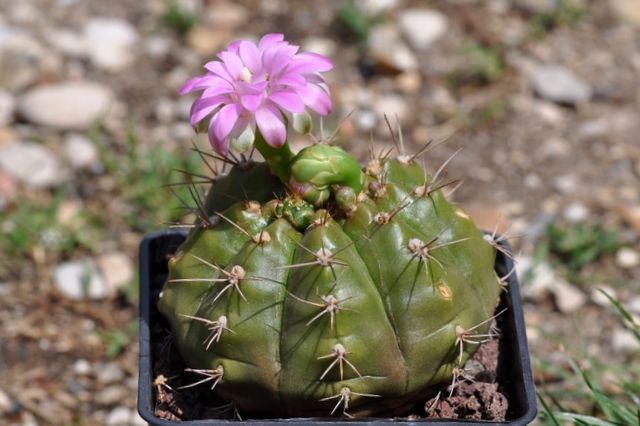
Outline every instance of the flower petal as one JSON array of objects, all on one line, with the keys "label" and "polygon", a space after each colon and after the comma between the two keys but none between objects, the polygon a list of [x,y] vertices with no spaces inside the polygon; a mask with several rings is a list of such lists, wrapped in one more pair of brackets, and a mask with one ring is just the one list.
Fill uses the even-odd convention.
[{"label": "flower petal", "polygon": [[234,80],[239,80],[241,77],[241,71],[244,66],[240,58],[237,54],[230,52],[226,51],[222,51],[217,55],[223,60],[223,65],[226,69],[228,73],[232,78]]},{"label": "flower petal", "polygon": [[236,123],[242,110],[241,105],[231,104],[223,106],[213,119],[214,130],[216,138],[222,141],[226,139]]},{"label": "flower petal", "polygon": [[317,113],[324,116],[330,114],[332,107],[331,99],[327,92],[317,85],[308,83],[306,87],[294,88],[298,94],[302,99],[305,105]]},{"label": "flower petal", "polygon": [[228,81],[233,81],[234,79],[232,75],[230,75],[227,69],[222,62],[218,61],[212,61],[204,65],[204,67],[213,74],[218,76]]},{"label": "flower petal", "polygon": [[278,105],[282,109],[293,113],[300,114],[304,114],[304,103],[298,94],[294,91],[285,89],[271,94],[268,99]]},{"label": "flower petal", "polygon": [[241,96],[241,103],[244,108],[252,112],[254,112],[262,103],[264,99],[264,93],[257,93],[255,94],[249,94]]},{"label": "flower petal", "polygon": [[310,52],[304,52],[294,56],[291,62],[287,68],[287,73],[291,72],[298,74],[303,74],[313,72],[323,72],[328,71],[334,68],[334,64],[327,58],[318,54]]},{"label": "flower petal", "polygon": [[214,120],[211,120],[208,130],[208,137],[210,144],[215,152],[225,157],[228,153],[228,148],[226,140],[221,140],[216,137],[215,132]]},{"label": "flower petal", "polygon": [[196,99],[193,103],[191,109],[191,113],[190,124],[194,126],[221,105],[230,100],[225,96],[214,96],[216,97],[200,98]]},{"label": "flower petal", "polygon": [[278,44],[282,43],[284,39],[284,34],[272,33],[271,34],[267,34],[262,37],[258,44],[258,48],[260,52],[264,52],[268,48]]},{"label": "flower petal", "polygon": [[239,55],[245,67],[247,67],[252,73],[255,72],[262,67],[261,56],[257,46],[253,43],[249,41],[244,40],[240,43],[239,50]]},{"label": "flower petal", "polygon": [[262,134],[266,142],[273,147],[278,148],[282,146],[286,140],[286,127],[281,113],[274,105],[266,105],[256,110],[255,114],[257,126]]}]

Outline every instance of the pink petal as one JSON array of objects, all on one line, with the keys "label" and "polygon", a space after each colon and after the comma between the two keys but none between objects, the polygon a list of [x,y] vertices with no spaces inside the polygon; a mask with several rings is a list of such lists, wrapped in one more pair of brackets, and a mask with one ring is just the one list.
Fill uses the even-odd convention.
[{"label": "pink petal", "polygon": [[293,73],[302,74],[314,72],[324,72],[333,69],[334,65],[329,59],[321,55],[309,52],[304,52],[295,56],[288,67],[286,73]]},{"label": "pink petal", "polygon": [[210,83],[215,80],[212,79],[219,78],[211,75],[207,74],[201,76],[195,77],[186,82],[180,89],[178,92],[179,95],[185,94],[190,92],[204,89],[209,87]]},{"label": "pink petal", "polygon": [[252,72],[256,71],[262,67],[260,52],[259,52],[257,47],[254,43],[244,40],[246,41],[242,41],[239,47],[239,55],[245,67],[246,67]]},{"label": "pink petal", "polygon": [[233,81],[234,79],[232,75],[230,75],[223,63],[218,61],[212,61],[204,65],[207,70],[216,75],[228,81]]},{"label": "pink petal", "polygon": [[261,68],[256,71],[255,71],[250,80],[251,84],[255,84],[265,82],[267,76],[267,72],[265,68]]},{"label": "pink petal", "polygon": [[257,94],[248,94],[241,97],[241,103],[243,107],[252,112],[254,112],[262,103],[264,99],[264,93],[259,93]]},{"label": "pink petal", "polygon": [[231,104],[223,106],[213,119],[213,123],[215,135],[218,140],[226,140],[226,139],[236,123],[242,109],[241,105]]},{"label": "pink petal", "polygon": [[305,87],[294,88],[298,94],[302,99],[305,105],[317,113],[324,116],[330,114],[332,107],[332,105],[330,97],[325,90],[314,84],[309,84]]},{"label": "pink petal", "polygon": [[197,123],[203,119],[217,108],[224,103],[228,103],[229,99],[225,96],[214,96],[216,97],[200,98],[196,99],[192,105],[191,110],[191,116],[190,123],[193,127]]},{"label": "pink petal", "polygon": [[299,75],[293,74],[286,74],[276,79],[272,79],[272,87],[275,85],[280,85],[301,86],[305,86],[307,82],[305,78]]},{"label": "pink petal", "polygon": [[221,140],[217,138],[215,134],[215,129],[214,122],[215,121],[211,120],[208,130],[208,137],[210,144],[215,152],[225,157],[228,153],[228,148],[226,140]]},{"label": "pink petal", "polygon": [[218,55],[223,61],[224,66],[233,80],[239,80],[241,77],[241,71],[244,66],[239,56],[233,53],[226,51],[222,51]]},{"label": "pink petal", "polygon": [[284,41],[284,34],[270,33],[272,34],[267,34],[262,37],[258,45],[260,52],[262,52],[269,47],[276,45]]},{"label": "pink petal", "polygon": [[271,94],[268,99],[278,105],[281,109],[298,114],[304,113],[304,109],[305,105],[299,95],[294,91],[285,89]]},{"label": "pink petal", "polygon": [[210,97],[228,93],[232,92],[234,90],[232,85],[228,82],[217,77],[216,80],[210,84],[205,87],[202,87],[204,90],[201,95],[202,98]]},{"label": "pink petal", "polygon": [[274,105],[265,105],[265,106],[256,110],[255,114],[257,126],[268,144],[276,148],[282,147],[286,139],[286,129],[283,117],[279,110]]}]

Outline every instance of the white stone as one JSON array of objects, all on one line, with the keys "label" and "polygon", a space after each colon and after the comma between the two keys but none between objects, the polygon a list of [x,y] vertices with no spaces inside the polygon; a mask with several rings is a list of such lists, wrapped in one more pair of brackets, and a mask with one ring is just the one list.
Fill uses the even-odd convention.
[{"label": "white stone", "polygon": [[575,195],[578,187],[578,179],[576,175],[572,174],[558,176],[553,179],[552,184],[555,189],[562,194],[567,195]]},{"label": "white stone", "polygon": [[[380,97],[376,100],[373,106],[374,111],[378,114],[378,119],[384,122],[383,118],[385,114],[391,123],[405,123],[410,113],[410,109],[405,97],[394,94],[388,94]],[[386,128],[386,122],[385,125],[385,130]]]},{"label": "white stone", "polygon": [[640,266],[640,253],[634,249],[629,247],[623,247],[617,251],[615,258],[616,264],[620,267],[624,269],[628,269],[635,268]]},{"label": "white stone", "polygon": [[421,50],[425,50],[445,34],[449,26],[449,21],[446,15],[438,11],[429,9],[405,9],[398,14],[398,25],[402,33],[414,49]]},{"label": "white stone", "polygon": [[558,103],[567,104],[574,104],[586,101],[590,99],[592,95],[592,87],[576,76],[568,69],[559,65],[543,65],[536,69],[531,79],[532,86],[536,93],[542,97]]},{"label": "white stone", "polygon": [[558,279],[550,288],[554,295],[556,305],[559,311],[566,314],[575,312],[586,304],[588,298],[586,294],[576,287],[561,279]]},{"label": "white stone", "polygon": [[83,359],[78,359],[74,364],[73,368],[74,374],[81,376],[87,375],[91,374],[93,370],[92,365],[88,360],[81,358]]},{"label": "white stone", "polygon": [[140,415],[137,410],[133,410],[132,415],[130,422],[130,426],[148,426],[148,424]]},{"label": "white stone", "polygon": [[134,265],[129,256],[121,252],[113,252],[102,255],[98,258],[98,264],[110,293],[113,293],[119,289],[131,283],[135,276]]},{"label": "white stone", "polygon": [[54,271],[53,281],[57,289],[65,296],[72,299],[79,300],[88,297],[94,299],[101,299],[108,296],[107,288],[103,278],[101,276],[93,259],[85,258],[65,262],[57,266]]},{"label": "white stone", "polygon": [[304,51],[316,53],[322,55],[326,57],[331,57],[336,51],[338,46],[334,41],[328,38],[311,36],[304,39],[301,44],[301,50]]},{"label": "white stone", "polygon": [[590,298],[592,302],[602,307],[607,307],[612,305],[611,301],[601,292],[603,291],[615,300],[617,300],[618,296],[616,290],[610,286],[600,285],[596,287],[598,288],[593,289],[590,294]]},{"label": "white stone", "polygon": [[352,116],[351,116],[356,126],[361,133],[365,133],[370,131],[375,127],[378,122],[378,115],[376,112],[369,109],[358,109],[353,112]]},{"label": "white stone", "polygon": [[99,153],[93,142],[87,137],[81,134],[72,133],[65,136],[63,140],[63,152],[73,169],[80,169],[90,167],[99,161]]},{"label": "white stone", "polygon": [[0,88],[0,127],[7,126],[13,122],[16,106],[16,101],[12,94]]},{"label": "white stone", "polygon": [[574,223],[583,222],[589,217],[590,211],[585,205],[577,203],[572,203],[567,206],[563,209],[562,216],[569,222]]},{"label": "white stone", "polygon": [[59,129],[87,129],[97,120],[106,114],[114,101],[114,96],[108,88],[100,84],[87,82],[62,82],[64,83],[48,84],[37,86],[30,90],[20,99],[19,106],[20,111],[27,120],[38,125],[50,126]]},{"label": "white stone", "polygon": [[368,46],[370,55],[383,66],[400,71],[411,71],[418,69],[418,63],[417,59],[413,53],[400,37],[400,34],[396,26],[392,24],[379,24],[370,29],[368,40]]},{"label": "white stone", "polygon": [[[111,385],[106,387],[100,391],[96,393],[95,398],[95,403],[101,406],[107,407],[108,406],[113,406],[121,403],[123,399],[127,397],[128,393],[129,393],[125,386],[118,385]],[[127,421],[123,424],[127,424],[130,417],[130,412]]]},{"label": "white stone", "polygon": [[152,36],[144,41],[143,47],[145,52],[149,57],[154,58],[161,58],[166,56],[170,53],[172,44],[172,39],[168,37],[162,36]]},{"label": "white stone", "polygon": [[637,353],[640,349],[640,342],[633,332],[629,330],[621,328],[615,328],[612,332],[611,342],[613,350],[616,352],[627,354]]},{"label": "white stone", "polygon": [[0,415],[8,414],[12,411],[13,407],[13,404],[10,398],[7,394],[7,393],[0,389]]},{"label": "white stone", "polygon": [[105,422],[105,426],[121,426],[130,424],[132,417],[132,412],[129,408],[125,407],[117,407],[110,412],[107,416]]},{"label": "white stone", "polygon": [[154,112],[157,119],[162,123],[168,123],[174,120],[174,103],[170,98],[166,97],[162,97],[156,101],[154,108]]},{"label": "white stone", "polygon": [[619,18],[637,27],[640,27],[640,0],[611,0],[611,4],[614,11]]},{"label": "white stone", "polygon": [[234,29],[246,23],[248,19],[249,15],[246,9],[243,5],[233,2],[216,2],[207,8],[205,16],[205,21],[208,25],[219,29],[220,27]]},{"label": "white stone", "polygon": [[67,56],[74,58],[84,57],[87,53],[87,43],[83,35],[76,31],[66,28],[62,28],[58,29],[53,29],[46,34],[45,41],[57,50]]},{"label": "white stone", "polygon": [[387,11],[393,8],[398,5],[399,0],[356,0],[355,4],[357,8],[367,16],[374,17]]},{"label": "white stone", "polygon": [[138,40],[138,36],[136,28],[127,21],[118,19],[104,18],[93,18],[83,28],[88,53],[92,63],[96,67],[110,71],[119,71],[127,67],[135,60],[134,47]]},{"label": "white stone", "polygon": [[23,142],[21,143],[11,143],[4,146],[0,147],[0,170],[4,171],[13,178],[35,188],[44,188],[53,186],[58,183],[61,177],[61,171],[58,159],[55,156],[49,149],[35,142]]},{"label": "white stone", "polygon": [[104,384],[110,384],[120,382],[125,378],[125,374],[121,366],[116,362],[109,362],[104,364],[98,363],[94,366],[97,382]]},{"label": "white stone", "polygon": [[640,314],[640,295],[636,295],[631,298],[625,305],[625,307],[629,313],[634,314]]}]

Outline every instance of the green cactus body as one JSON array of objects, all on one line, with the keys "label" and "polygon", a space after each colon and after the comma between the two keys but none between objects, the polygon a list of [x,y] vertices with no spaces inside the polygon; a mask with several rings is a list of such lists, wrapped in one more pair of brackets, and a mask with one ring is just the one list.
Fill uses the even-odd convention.
[{"label": "green cactus body", "polygon": [[[173,340],[190,368],[207,371],[209,375],[195,376],[193,382],[210,377],[201,387],[205,392],[215,385],[214,392],[237,408],[243,416],[285,417],[338,415],[369,416],[397,416],[435,392],[433,387],[452,380],[452,371],[466,361],[479,345],[460,343],[457,331],[473,329],[477,334],[486,334],[502,287],[493,269],[495,250],[461,209],[450,204],[439,190],[431,193],[415,189],[429,185],[430,179],[417,164],[404,165],[392,159],[384,161],[375,175],[369,174],[356,202],[343,211],[335,203],[316,207],[310,226],[293,225],[283,210],[297,202],[295,195],[285,196],[286,187],[270,175],[262,163],[246,170],[235,169],[215,182],[206,201],[208,215],[222,217],[208,226],[194,229],[169,263],[170,274],[159,301],[159,309],[170,323]],[[258,203],[237,202],[227,195],[240,199],[248,197]]]}]

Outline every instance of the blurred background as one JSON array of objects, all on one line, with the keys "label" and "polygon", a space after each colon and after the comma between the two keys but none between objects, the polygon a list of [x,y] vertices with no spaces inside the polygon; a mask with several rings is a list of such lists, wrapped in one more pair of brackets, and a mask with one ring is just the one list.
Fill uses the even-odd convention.
[{"label": "blurred background", "polygon": [[[366,162],[370,138],[378,151],[392,139],[383,115],[401,129],[406,150],[412,153],[432,140],[452,139],[424,156],[425,167],[433,173],[459,148],[464,148],[447,166],[449,178],[465,180],[451,197],[471,214],[481,228],[505,234],[515,248],[536,381],[542,400],[554,411],[591,415],[628,424],[602,405],[606,398],[635,413],[640,375],[638,328],[640,305],[640,0],[360,0],[356,1],[216,0],[0,0],[0,424],[107,425],[144,424],[135,412],[137,380],[137,252],[141,238],[180,217],[179,202],[164,185],[182,180],[176,169],[202,173],[207,171],[192,145],[208,150],[206,137],[196,136],[187,121],[193,96],[177,97],[177,90],[230,42],[239,38],[258,40],[265,33],[278,32],[303,50],[321,53],[334,61],[335,69],[327,74],[334,101],[334,112],[322,123],[325,135],[337,129],[338,142]],[[536,423],[554,424],[542,414]]]}]

